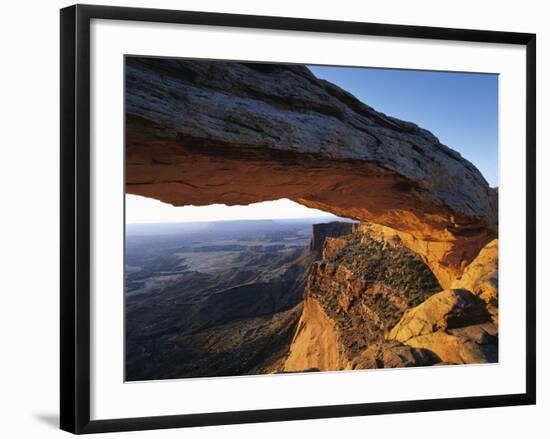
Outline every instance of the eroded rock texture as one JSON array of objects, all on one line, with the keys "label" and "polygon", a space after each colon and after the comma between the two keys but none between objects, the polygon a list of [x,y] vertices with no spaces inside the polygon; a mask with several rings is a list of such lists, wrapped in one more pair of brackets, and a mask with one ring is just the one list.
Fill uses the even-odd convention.
[{"label": "eroded rock texture", "polygon": [[469,291],[455,289],[441,292],[431,297],[420,305],[406,312],[400,321],[392,330],[388,338],[405,344],[411,347],[427,349],[436,354],[443,362],[453,364],[465,364],[494,362],[498,361],[498,327],[492,323],[485,303]]},{"label": "eroded rock texture", "polygon": [[312,233],[310,249],[313,252],[319,255],[325,250],[323,248],[327,239],[336,238],[340,236],[351,234],[354,224],[335,221],[328,223],[313,224],[312,229]]},{"label": "eroded rock texture", "polygon": [[325,239],[322,260],[314,263],[309,273],[305,290],[305,306],[285,366],[284,371],[388,368],[453,364],[489,363],[498,361],[498,322],[495,316],[498,302],[497,275],[497,242],[490,242],[466,269],[462,278],[455,282],[463,287],[440,291],[439,285],[426,265],[405,246],[399,235],[390,229],[370,224],[356,224],[351,235]]},{"label": "eroded rock texture", "polygon": [[440,359],[432,352],[426,349],[410,347],[393,341],[372,345],[354,360],[352,366],[353,369],[393,368],[421,366],[429,366],[440,363]]},{"label": "eroded rock texture", "polygon": [[497,237],[497,196],[474,166],[426,130],[376,111],[337,86],[316,78],[306,67],[298,66],[128,57],[126,68],[126,150],[127,192],[155,198],[176,205],[223,203],[231,205],[286,198],[342,216],[383,225],[399,231],[407,246],[422,256],[435,273],[442,287],[447,288],[486,243]]},{"label": "eroded rock texture", "polygon": [[392,330],[389,335],[389,339],[397,340],[404,343],[415,337],[437,332],[483,323],[489,321],[489,315],[483,302],[468,291],[455,289],[456,290],[446,290],[434,295],[421,304],[407,311],[396,326]]},{"label": "eroded rock texture", "polygon": [[314,262],[310,270],[305,289],[304,309],[290,348],[290,353],[284,365],[284,371],[327,370],[380,367],[399,367],[428,365],[440,362],[439,357],[428,351],[386,339],[392,329],[408,310],[424,302],[440,289],[438,282],[423,261],[396,239],[385,241],[367,231],[365,227],[346,236],[325,239],[322,261]]},{"label": "eroded rock texture", "polygon": [[281,370],[287,372],[328,371],[350,369],[349,361],[344,349],[336,323],[328,315],[316,299],[307,296],[304,301],[304,307],[293,339],[290,346],[290,350]]},{"label": "eroded rock texture", "polygon": [[498,324],[498,240],[496,239],[485,246],[471,264],[466,267],[461,277],[453,282],[453,288],[463,288],[468,290],[479,297],[486,303],[488,311],[491,315],[493,323]]}]

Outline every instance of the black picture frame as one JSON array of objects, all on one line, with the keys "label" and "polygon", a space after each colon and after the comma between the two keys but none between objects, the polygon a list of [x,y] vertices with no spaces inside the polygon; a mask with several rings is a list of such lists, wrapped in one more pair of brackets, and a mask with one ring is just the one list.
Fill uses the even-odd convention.
[{"label": "black picture frame", "polygon": [[[60,22],[61,74],[61,155],[61,222],[61,275],[60,425],[62,429],[74,433],[90,433],[279,421],[401,413],[536,404],[536,331],[535,313],[536,299],[535,170],[536,118],[536,34],[520,33],[306,19],[119,7],[76,5],[62,9]],[[121,20],[315,32],[510,44],[526,46],[526,154],[527,164],[526,299],[526,392],[515,394],[406,401],[213,413],[188,414],[120,419],[90,420],[90,136],[90,23],[91,19]]]}]

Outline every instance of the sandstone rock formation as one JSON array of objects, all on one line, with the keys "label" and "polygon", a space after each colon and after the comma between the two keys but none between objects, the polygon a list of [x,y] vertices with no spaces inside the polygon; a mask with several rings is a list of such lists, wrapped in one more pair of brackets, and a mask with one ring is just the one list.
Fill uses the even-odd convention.
[{"label": "sandstone rock formation", "polygon": [[438,331],[409,339],[406,344],[415,348],[422,348],[430,351],[436,354],[441,360],[447,364],[473,364],[493,362],[498,362],[498,349],[496,335],[496,328],[491,324],[484,325],[476,325],[450,331]]},{"label": "sandstone rock formation", "polygon": [[313,224],[312,236],[311,241],[310,250],[311,250],[321,255],[325,242],[327,238],[333,238],[344,235],[350,234],[354,225],[353,223],[347,223],[336,221],[325,223]]},{"label": "sandstone rock formation", "polygon": [[[450,288],[455,280],[457,275],[457,271],[450,270],[445,262],[448,249],[448,243],[437,241],[428,241],[420,240],[411,234],[378,224],[368,223],[359,223],[354,225],[354,230],[359,231],[366,231],[371,234],[375,235],[380,239],[387,241],[398,239],[405,246],[422,257],[437,278],[442,287],[446,288]],[[469,262],[466,260],[457,265],[462,269]]]},{"label": "sandstone rock formation", "polygon": [[304,309],[284,367],[283,371],[326,370],[373,367],[402,367],[414,365],[430,365],[441,360],[431,352],[403,345],[398,342],[385,342],[386,336],[407,310],[421,303],[440,289],[438,282],[420,258],[395,240],[386,242],[367,233],[368,227],[338,238],[327,238],[323,249],[323,260],[313,263],[309,274],[305,291]]},{"label": "sandstone rock formation", "polygon": [[405,342],[414,337],[431,333],[441,330],[451,329],[485,322],[490,318],[482,301],[466,290],[447,290],[434,295],[416,307],[406,311],[400,321],[390,332],[389,339]]},{"label": "sandstone rock formation", "polygon": [[469,291],[455,289],[444,291],[434,295],[418,306],[407,311],[396,326],[390,332],[388,339],[397,341],[412,347],[426,349],[434,353],[444,362],[453,364],[498,362],[497,327],[490,320],[490,316],[483,301]]},{"label": "sandstone rock formation", "polygon": [[495,280],[498,256],[496,240],[487,245],[466,269],[462,278],[454,282],[470,289],[452,289],[439,291],[439,286],[424,264],[410,252],[395,230],[374,224],[354,224],[352,234],[336,238],[326,237],[323,249],[323,260],[314,263],[310,271],[305,291],[305,307],[286,362],[284,371],[325,370],[382,368],[498,362],[498,328],[495,316],[498,293]]},{"label": "sandstone rock formation", "polygon": [[328,260],[332,259],[348,244],[348,239],[344,238],[327,237],[324,242],[322,250],[322,260]]},{"label": "sandstone rock formation", "polygon": [[498,240],[493,240],[482,249],[478,255],[465,269],[461,277],[453,282],[452,288],[463,288],[470,291],[482,299],[485,303],[494,323],[498,325]]},{"label": "sandstone rock formation", "polygon": [[299,372],[317,370],[342,370],[350,368],[349,362],[344,352],[334,321],[328,317],[317,301],[312,298],[306,298],[304,302],[304,308],[294,337],[291,344],[290,351],[282,370],[288,372]]},{"label": "sandstone rock formation", "polygon": [[126,192],[156,198],[175,205],[223,203],[230,205],[285,198],[343,216],[387,226],[399,231],[401,238],[429,264],[442,286],[446,289],[487,243],[497,237],[497,195],[475,167],[424,129],[378,112],[335,85],[316,78],[307,68],[301,66],[128,57],[126,67]]},{"label": "sandstone rock formation", "polygon": [[146,196],[177,205],[242,204],[284,198],[363,222],[353,226],[349,236],[319,230],[312,246],[318,256],[322,248],[322,261],[314,263],[308,277],[302,314],[288,354],[278,369],[286,371],[327,370],[373,367],[397,367],[498,361],[498,256],[497,195],[474,166],[423,128],[382,114],[333,84],[319,79],[303,66],[127,57],[126,74],[126,192]]},{"label": "sandstone rock formation", "polygon": [[394,341],[372,345],[352,361],[352,369],[396,368],[419,366],[429,366],[440,363],[440,359],[432,352],[426,349],[411,347]]}]

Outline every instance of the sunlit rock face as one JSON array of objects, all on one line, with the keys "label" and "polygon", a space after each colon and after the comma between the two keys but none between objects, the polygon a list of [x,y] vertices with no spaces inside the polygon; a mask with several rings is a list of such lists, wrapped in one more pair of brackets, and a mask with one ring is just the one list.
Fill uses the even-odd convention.
[{"label": "sunlit rock face", "polygon": [[457,279],[453,282],[453,288],[463,288],[468,290],[482,299],[485,303],[494,323],[498,325],[498,239],[495,239],[485,246],[471,264],[466,267],[461,277]]},{"label": "sunlit rock face", "polygon": [[448,288],[487,243],[497,237],[497,195],[474,166],[426,130],[378,112],[335,85],[317,78],[305,67],[261,64],[128,58],[126,68],[126,192],[155,198],[176,205],[241,204],[285,198],[341,216],[383,225],[398,231],[405,245],[419,254],[431,268],[443,288]]},{"label": "sunlit rock face", "polygon": [[295,372],[314,370],[335,370],[406,367],[454,364],[490,363],[498,361],[498,286],[496,241],[489,243],[466,269],[462,278],[455,281],[455,288],[442,291],[433,274],[419,257],[408,249],[397,233],[387,228],[365,223],[353,225],[353,234],[325,239],[322,259],[312,264],[304,293],[304,308],[282,371]]},{"label": "sunlit rock face", "polygon": [[390,342],[386,340],[390,332],[408,310],[422,303],[440,290],[440,286],[431,271],[417,255],[404,247],[398,237],[385,241],[364,225],[361,229],[345,236],[325,239],[322,259],[313,263],[308,276],[304,294],[304,307],[283,371],[296,372],[315,369],[322,370],[335,370],[380,367],[402,367],[435,364],[440,358],[421,349],[407,346],[397,341]]},{"label": "sunlit rock face", "polygon": [[485,303],[469,291],[457,289],[443,291],[434,295],[418,306],[407,311],[390,333],[388,339],[398,341],[411,347],[427,349],[436,354],[443,362],[451,364],[485,363],[498,361],[498,343],[497,339],[498,327],[492,322]]},{"label": "sunlit rock face", "polygon": [[293,339],[290,346],[289,352],[281,371],[286,372],[329,371],[350,369],[351,367],[334,320],[329,317],[315,298],[306,297],[304,301],[304,307]]}]

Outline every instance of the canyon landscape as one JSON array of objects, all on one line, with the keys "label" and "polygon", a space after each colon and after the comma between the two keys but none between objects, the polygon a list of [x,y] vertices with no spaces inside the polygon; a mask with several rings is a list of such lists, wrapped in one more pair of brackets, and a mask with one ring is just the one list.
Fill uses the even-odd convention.
[{"label": "canyon landscape", "polygon": [[127,215],[125,261],[125,377],[130,381],[473,364],[498,363],[498,190],[491,187],[477,167],[426,129],[378,111],[339,86],[316,76],[311,68],[299,65],[138,57],[128,56],[125,61],[126,151],[126,196],[153,199],[181,209],[223,205],[228,209],[286,200],[318,213],[306,218],[227,219],[220,217],[197,221],[134,224]]}]

